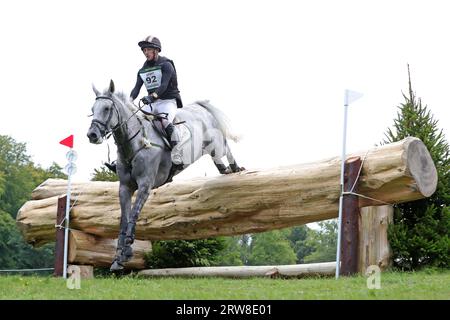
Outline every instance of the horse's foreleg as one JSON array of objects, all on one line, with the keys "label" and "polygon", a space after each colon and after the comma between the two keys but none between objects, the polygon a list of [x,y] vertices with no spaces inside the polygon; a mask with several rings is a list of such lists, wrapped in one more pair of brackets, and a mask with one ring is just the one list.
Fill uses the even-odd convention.
[{"label": "horse's foreleg", "polygon": [[150,183],[147,182],[145,183],[138,184],[138,189],[136,199],[133,206],[126,228],[126,232],[125,239],[124,248],[122,252],[122,257],[125,261],[129,261],[133,254],[131,245],[133,244],[135,237],[135,232],[136,222],[143,207],[148,198],[151,187]]},{"label": "horse's foreleg", "polygon": [[129,186],[121,184],[119,188],[119,194],[121,210],[121,214],[120,229],[117,246],[115,258],[111,267],[111,271],[115,271],[123,269],[123,257],[123,252],[125,244],[126,234],[128,219],[131,209],[131,200],[134,190],[131,190]]}]

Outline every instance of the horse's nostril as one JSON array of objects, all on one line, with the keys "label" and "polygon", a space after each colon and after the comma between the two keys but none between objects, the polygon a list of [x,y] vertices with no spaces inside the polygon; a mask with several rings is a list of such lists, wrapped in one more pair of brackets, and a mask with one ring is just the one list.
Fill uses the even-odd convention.
[{"label": "horse's nostril", "polygon": [[94,132],[90,132],[92,133],[88,133],[88,137],[89,139],[93,140],[97,139],[97,134]]}]

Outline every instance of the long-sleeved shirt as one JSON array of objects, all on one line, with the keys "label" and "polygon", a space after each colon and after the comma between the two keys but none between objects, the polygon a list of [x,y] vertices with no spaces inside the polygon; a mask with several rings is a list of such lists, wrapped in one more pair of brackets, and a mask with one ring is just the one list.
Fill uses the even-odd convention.
[{"label": "long-sleeved shirt", "polygon": [[159,99],[176,99],[178,107],[181,107],[181,99],[178,87],[177,76],[173,61],[160,55],[156,61],[146,61],[143,66],[138,72],[135,86],[130,95],[133,100],[136,99],[143,84],[144,84],[149,95],[155,92],[158,96]]}]

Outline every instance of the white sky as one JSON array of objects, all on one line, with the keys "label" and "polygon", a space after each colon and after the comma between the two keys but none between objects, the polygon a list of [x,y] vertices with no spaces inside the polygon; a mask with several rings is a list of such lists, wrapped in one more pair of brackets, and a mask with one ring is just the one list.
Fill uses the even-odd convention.
[{"label": "white sky", "polygon": [[[344,88],[364,93],[364,97],[350,106],[348,132],[348,151],[366,150],[382,140],[387,127],[391,126],[399,104],[404,101],[402,92],[407,92],[407,63],[411,65],[413,87],[418,96],[429,107],[449,139],[450,133],[450,117],[448,91],[450,72],[450,53],[448,35],[450,28],[449,10],[446,1],[283,1],[206,1],[49,1],[14,0],[0,3],[0,86],[2,93],[0,120],[0,134],[11,136],[19,142],[25,142],[34,162],[47,168],[53,161],[65,167],[67,148],[57,142],[74,133],[78,171],[73,180],[86,180],[107,158],[107,145],[91,145],[86,136],[91,119],[87,118],[94,100],[91,83],[103,90],[113,78],[117,88],[128,93],[133,88],[137,72],[145,59],[136,43],[150,34],[160,37],[163,47],[162,54],[174,60],[178,71],[179,87],[185,104],[205,98],[227,113],[234,127],[245,138],[238,144],[231,144],[238,164],[252,169],[307,162],[340,155],[342,136],[343,104]],[[210,159],[203,159],[187,173],[195,174],[216,173]]]}]

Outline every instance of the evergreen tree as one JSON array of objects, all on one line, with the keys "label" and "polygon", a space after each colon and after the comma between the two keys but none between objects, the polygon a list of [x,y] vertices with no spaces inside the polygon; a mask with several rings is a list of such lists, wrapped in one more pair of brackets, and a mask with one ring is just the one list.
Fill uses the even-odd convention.
[{"label": "evergreen tree", "polygon": [[444,267],[450,267],[450,241],[449,236],[450,224],[450,149],[443,132],[438,126],[438,120],[434,119],[427,106],[423,106],[420,98],[416,98],[412,88],[408,65],[409,89],[408,95],[403,94],[405,102],[400,105],[397,117],[394,121],[393,129],[389,128],[385,134],[386,138],[382,143],[390,143],[401,140],[410,136],[416,137],[422,140],[428,149],[435,164],[438,175],[438,183],[436,192],[429,198],[397,205],[394,212],[394,224],[389,227],[388,234],[394,257],[394,265],[404,269],[415,269],[422,266],[429,265]]},{"label": "evergreen tree", "polygon": [[104,166],[103,166],[98,169],[94,169],[94,173],[92,175],[91,181],[118,181],[119,179],[117,174],[111,171]]}]

